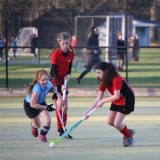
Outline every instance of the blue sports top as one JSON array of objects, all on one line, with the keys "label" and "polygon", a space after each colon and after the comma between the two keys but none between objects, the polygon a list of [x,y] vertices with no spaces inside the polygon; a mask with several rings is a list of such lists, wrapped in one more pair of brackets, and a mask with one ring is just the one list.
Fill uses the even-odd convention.
[{"label": "blue sports top", "polygon": [[[46,96],[50,91],[52,87],[53,89],[53,85],[49,80],[46,86],[46,87],[41,86],[39,83],[36,83],[33,88],[32,90],[32,94],[33,92],[37,92],[39,95],[39,97],[37,103],[39,104],[43,102],[45,102],[46,98]],[[26,99],[26,100],[29,104],[31,100],[31,94],[28,94],[25,99]]]}]

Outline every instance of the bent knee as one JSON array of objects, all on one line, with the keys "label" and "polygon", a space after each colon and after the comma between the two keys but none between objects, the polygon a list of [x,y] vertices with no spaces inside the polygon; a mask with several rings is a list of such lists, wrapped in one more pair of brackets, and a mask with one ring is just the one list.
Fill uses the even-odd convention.
[{"label": "bent knee", "polygon": [[110,121],[107,121],[107,124],[111,126],[114,126],[114,122]]},{"label": "bent knee", "polygon": [[121,123],[114,123],[115,128],[119,130],[121,127]]}]

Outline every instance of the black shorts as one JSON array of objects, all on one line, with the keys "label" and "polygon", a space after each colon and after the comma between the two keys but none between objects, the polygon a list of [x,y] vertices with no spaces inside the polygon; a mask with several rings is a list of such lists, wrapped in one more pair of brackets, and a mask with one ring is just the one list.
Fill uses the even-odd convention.
[{"label": "black shorts", "polygon": [[[30,102],[29,104],[25,99],[24,101],[24,110],[26,114],[29,118],[34,118],[40,114],[42,110],[33,108],[30,106]],[[39,103],[42,105],[47,105],[46,102],[42,102],[44,103]]]},{"label": "black shorts", "polygon": [[124,58],[124,51],[118,51],[117,54],[117,58],[119,58],[123,60]]},{"label": "black shorts", "polygon": [[[62,95],[63,95],[62,91],[61,86],[57,86],[57,92],[61,94]],[[69,93],[67,89],[66,94],[68,94]]]},{"label": "black shorts", "polygon": [[134,111],[134,104],[127,105],[123,106],[119,106],[112,103],[110,109],[112,111],[119,112],[126,115],[129,114]]}]

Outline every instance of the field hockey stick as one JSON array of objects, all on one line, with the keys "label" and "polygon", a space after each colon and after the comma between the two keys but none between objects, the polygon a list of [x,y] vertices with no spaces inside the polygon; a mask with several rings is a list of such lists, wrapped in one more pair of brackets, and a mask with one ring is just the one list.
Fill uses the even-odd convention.
[{"label": "field hockey stick", "polygon": [[64,107],[62,105],[62,113],[61,118],[64,125]]},{"label": "field hockey stick", "polygon": [[57,103],[55,99],[54,98],[55,107],[56,105],[56,110],[58,114],[62,127],[65,133],[65,130],[66,132],[64,125],[64,124],[61,117]]},{"label": "field hockey stick", "polygon": [[67,79],[64,80],[64,85],[65,89],[63,91],[63,100],[62,105],[63,107],[66,99],[66,95],[67,85]]},{"label": "field hockey stick", "polygon": [[[85,116],[82,117],[82,118],[73,125],[61,136],[55,141],[51,140],[52,141],[57,145],[69,134],[79,125],[85,120]],[[96,108],[92,109],[87,115],[88,116],[92,114],[96,109]]]},{"label": "field hockey stick", "polygon": [[63,96],[62,107],[62,114],[61,119],[62,117],[62,122],[64,122],[64,108],[63,108],[66,100],[66,96],[67,84],[67,79],[65,79],[64,82],[64,86],[65,88],[63,92]]}]

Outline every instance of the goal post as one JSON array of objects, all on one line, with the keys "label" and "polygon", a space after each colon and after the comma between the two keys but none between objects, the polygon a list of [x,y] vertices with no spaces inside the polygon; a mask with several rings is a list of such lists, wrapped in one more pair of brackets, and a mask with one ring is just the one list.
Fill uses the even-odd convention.
[{"label": "goal post", "polygon": [[[99,45],[100,47],[103,51],[103,60],[107,61],[107,62],[112,60],[112,62],[116,60],[116,51],[117,35],[120,31],[122,34],[122,36],[125,41],[126,33],[128,38],[128,34],[132,34],[132,20],[130,16],[128,16],[127,23],[128,27],[126,32],[126,19],[125,15],[117,14],[110,14],[108,15],[81,15],[75,17],[75,29],[74,33],[77,39],[77,42],[78,46],[82,47],[85,46],[86,39],[91,27],[94,26],[96,26],[99,30]],[[78,56],[83,53],[77,51],[77,56]]]}]

